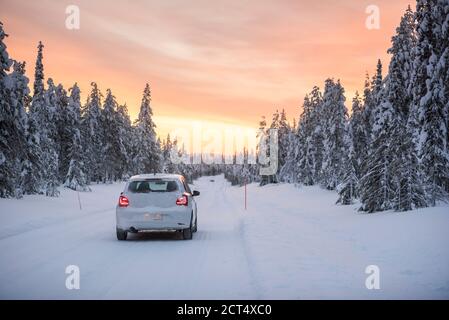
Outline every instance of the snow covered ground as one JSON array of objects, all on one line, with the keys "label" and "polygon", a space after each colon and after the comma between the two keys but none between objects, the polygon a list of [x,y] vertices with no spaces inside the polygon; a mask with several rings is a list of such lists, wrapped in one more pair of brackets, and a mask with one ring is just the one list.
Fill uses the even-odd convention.
[{"label": "snow covered ground", "polygon": [[[60,198],[28,196],[21,200],[0,199],[0,298],[113,299],[117,298],[168,299],[282,299],[334,298],[338,299],[425,298],[449,298],[449,207],[445,206],[404,213],[359,214],[354,206],[334,206],[336,194],[316,187],[295,188],[291,185],[248,186],[248,211],[243,209],[244,188],[232,187],[222,176],[202,178],[195,182],[194,189],[202,192],[198,200],[199,230],[192,241],[181,241],[173,234],[145,234],[131,235],[126,243],[117,241],[115,235],[115,205],[123,184],[94,185],[92,193],[81,193],[82,211],[79,206],[76,192],[62,189]],[[66,278],[65,269],[68,265],[78,265],[81,273],[80,290],[67,290],[65,284]],[[365,267],[376,264],[380,270],[380,290],[367,290]]]}]

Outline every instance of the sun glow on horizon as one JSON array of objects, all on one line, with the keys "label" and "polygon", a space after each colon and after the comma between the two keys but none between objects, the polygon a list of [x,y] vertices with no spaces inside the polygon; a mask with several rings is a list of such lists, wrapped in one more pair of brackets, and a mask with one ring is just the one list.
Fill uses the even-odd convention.
[{"label": "sun glow on horizon", "polygon": [[242,152],[245,149],[250,152],[255,153],[256,145],[257,128],[236,123],[222,122],[210,120],[201,120],[197,118],[179,118],[163,116],[154,117],[157,128],[157,133],[160,139],[165,140],[169,134],[172,142],[175,138],[178,142],[178,148],[184,147],[188,153],[193,153],[212,154],[219,155],[223,154],[227,156]]}]

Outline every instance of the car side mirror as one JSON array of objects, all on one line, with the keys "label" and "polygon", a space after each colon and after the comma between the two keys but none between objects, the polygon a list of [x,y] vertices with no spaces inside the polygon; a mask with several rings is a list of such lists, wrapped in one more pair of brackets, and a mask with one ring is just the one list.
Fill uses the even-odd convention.
[{"label": "car side mirror", "polygon": [[200,192],[195,190],[194,192],[193,190],[192,196],[199,196],[200,194]]}]

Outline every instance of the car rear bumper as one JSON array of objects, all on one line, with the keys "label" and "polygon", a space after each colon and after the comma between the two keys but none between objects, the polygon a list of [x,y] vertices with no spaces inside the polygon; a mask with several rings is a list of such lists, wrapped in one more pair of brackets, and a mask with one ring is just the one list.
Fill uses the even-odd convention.
[{"label": "car rear bumper", "polygon": [[187,208],[181,208],[177,210],[169,210],[159,209],[153,210],[143,209],[117,208],[116,213],[116,218],[117,228],[127,231],[135,232],[138,231],[163,230],[180,230],[188,228],[191,222],[191,211]]}]

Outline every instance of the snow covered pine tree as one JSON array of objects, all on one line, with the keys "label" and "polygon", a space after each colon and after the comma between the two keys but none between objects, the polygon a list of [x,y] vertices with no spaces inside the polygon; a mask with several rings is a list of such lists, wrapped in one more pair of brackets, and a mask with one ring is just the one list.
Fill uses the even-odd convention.
[{"label": "snow covered pine tree", "polygon": [[[6,36],[0,21],[0,197],[12,197],[21,198],[25,192],[23,175],[27,159],[26,132],[27,118],[26,109],[29,98],[28,79],[25,75],[25,63],[21,63],[10,59],[3,40]],[[11,64],[13,64],[13,69],[12,73],[8,74]]]},{"label": "snow covered pine tree", "polygon": [[84,154],[81,131],[80,132],[81,124],[81,113],[80,90],[76,82],[73,87],[69,89],[70,95],[68,102],[66,116],[65,136],[71,138],[71,142],[68,148],[68,152],[67,159],[69,160],[67,172],[65,176],[64,186],[77,191],[89,191],[87,176],[84,170]]},{"label": "snow covered pine tree", "polygon": [[134,144],[135,148],[133,157],[135,161],[135,168],[138,173],[148,173],[159,172],[161,169],[161,162],[160,155],[161,153],[160,146],[157,142],[155,130],[156,126],[152,119],[153,114],[150,103],[151,103],[151,93],[149,84],[146,84],[143,95],[139,115],[134,123],[136,140]]}]

